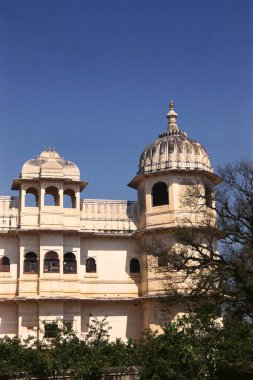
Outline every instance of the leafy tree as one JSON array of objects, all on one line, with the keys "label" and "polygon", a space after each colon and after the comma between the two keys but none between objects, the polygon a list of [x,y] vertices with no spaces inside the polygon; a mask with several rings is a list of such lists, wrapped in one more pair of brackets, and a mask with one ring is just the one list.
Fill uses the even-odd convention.
[{"label": "leafy tree", "polygon": [[[242,161],[219,168],[218,172],[222,179],[215,192],[211,188],[207,180],[201,179],[193,185],[189,185],[182,201],[182,206],[191,210],[190,216],[185,217],[179,226],[173,230],[168,239],[176,243],[172,247],[156,240],[146,242],[145,250],[152,256],[157,256],[159,260],[164,262],[159,269],[166,273],[167,285],[167,291],[170,296],[181,297],[192,306],[192,301],[206,301],[213,308],[214,302],[218,305],[222,305],[223,311],[239,314],[243,317],[253,318],[253,163],[249,160]],[[180,284],[187,284],[184,292],[177,291]]]},{"label": "leafy tree", "polygon": [[80,339],[71,328],[63,326],[58,328],[58,336],[40,341],[30,338],[22,342],[17,338],[7,338],[0,339],[0,379],[5,379],[10,375],[16,372],[25,372],[28,379],[30,373],[45,378],[49,376],[59,375],[68,373],[72,379],[84,379],[91,380],[100,378],[104,368],[113,367],[122,367],[139,366],[141,380],[181,380],[216,379],[217,371],[229,367],[229,364],[235,362],[241,366],[248,366],[253,360],[253,326],[240,320],[234,327],[235,320],[226,320],[222,326],[216,320],[205,313],[184,315],[175,322],[167,324],[164,328],[164,333],[159,335],[147,330],[140,339],[131,339],[127,342],[123,342],[119,339],[114,342],[109,342],[107,338],[108,332],[102,322],[102,328],[96,319],[94,333],[87,338]]},{"label": "leafy tree", "polygon": [[[236,366],[240,368],[244,366],[248,367],[252,366],[253,360],[253,205],[253,163],[249,160],[242,161],[219,168],[218,173],[222,179],[215,192],[208,180],[203,178],[188,186],[182,201],[182,209],[190,210],[180,222],[179,226],[169,233],[167,244],[158,239],[146,240],[141,248],[145,252],[151,257],[151,262],[147,265],[156,266],[159,272],[164,272],[166,293],[164,309],[174,303],[187,305],[189,310],[193,313],[177,321],[176,325],[170,324],[170,329],[156,339],[166,343],[162,352],[157,352],[150,345],[145,348],[154,350],[146,364],[150,374],[146,377],[154,379],[167,378],[183,379],[187,377],[192,379],[205,378],[216,378],[217,370],[227,369]],[[166,340],[173,326],[175,334],[174,351]],[[154,363],[151,358],[158,358],[158,371],[155,377],[150,377]],[[168,366],[168,377],[163,377],[158,373],[164,366]],[[176,363],[185,363],[180,375]],[[223,317],[220,325],[214,322],[219,315]],[[170,356],[171,360],[166,359],[163,354],[167,349]],[[177,360],[173,361],[173,353],[177,353]],[[175,374],[169,375],[173,369]]]}]

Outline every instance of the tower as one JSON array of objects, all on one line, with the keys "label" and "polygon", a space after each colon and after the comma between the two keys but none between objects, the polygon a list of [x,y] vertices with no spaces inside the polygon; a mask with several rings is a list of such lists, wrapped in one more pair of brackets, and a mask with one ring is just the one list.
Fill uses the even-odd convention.
[{"label": "tower", "polygon": [[[155,301],[164,293],[164,284],[165,279],[163,267],[167,265],[162,256],[155,257],[149,253],[151,248],[160,243],[169,249],[176,243],[173,239],[172,230],[179,226],[186,225],[189,220],[196,225],[200,224],[211,205],[212,199],[211,193],[214,187],[220,180],[218,176],[214,174],[207,152],[200,143],[188,137],[186,133],[180,130],[177,124],[178,115],[174,110],[174,105],[172,100],[169,105],[169,111],[167,115],[168,123],[167,131],[161,133],[157,139],[145,148],[140,157],[138,172],[128,185],[137,190],[138,198],[139,227],[135,235],[143,249],[142,256],[142,286],[143,308],[146,322],[145,327],[157,328],[159,324],[159,303]],[[198,212],[183,202],[187,189],[190,185],[200,185],[205,199],[204,211]],[[148,240],[149,248],[145,252],[145,245]],[[215,225],[215,214],[213,214],[213,221]]]}]

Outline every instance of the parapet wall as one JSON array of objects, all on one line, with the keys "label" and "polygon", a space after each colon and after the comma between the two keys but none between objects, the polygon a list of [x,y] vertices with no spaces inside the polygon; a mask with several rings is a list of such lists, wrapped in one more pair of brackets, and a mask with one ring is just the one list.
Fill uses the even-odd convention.
[{"label": "parapet wall", "polygon": [[13,229],[18,227],[19,215],[19,199],[18,197],[6,196],[0,196],[0,229],[5,230]]},{"label": "parapet wall", "polygon": [[136,230],[137,216],[137,209],[136,202],[130,201],[113,200],[95,199],[83,199],[81,207],[81,228],[89,231],[114,232],[118,231],[125,232],[132,232]]},{"label": "parapet wall", "polygon": [[[136,231],[137,217],[137,207],[136,202],[132,201],[118,200],[90,199],[82,199],[80,205],[80,227],[82,231],[87,231],[105,233],[115,232],[122,233],[130,233]],[[19,197],[4,196],[0,196],[0,230],[5,231],[11,230],[19,227]],[[64,209],[67,218],[69,212],[71,214],[71,209]],[[35,208],[27,207],[27,211],[34,212]],[[78,215],[79,214],[79,210],[77,209]]]}]

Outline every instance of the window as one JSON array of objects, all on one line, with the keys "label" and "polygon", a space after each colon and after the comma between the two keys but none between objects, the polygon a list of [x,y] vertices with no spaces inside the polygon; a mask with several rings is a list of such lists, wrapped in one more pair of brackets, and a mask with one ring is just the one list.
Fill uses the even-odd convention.
[{"label": "window", "polygon": [[96,273],[96,263],[95,259],[90,257],[91,258],[87,258],[86,263],[86,272],[89,273]]},{"label": "window", "polygon": [[8,257],[4,256],[0,259],[0,272],[10,272],[10,261]]},{"label": "window", "polygon": [[25,206],[28,207],[38,207],[39,205],[39,200],[38,193],[37,189],[33,188],[28,188],[26,191],[25,202]]},{"label": "window", "polygon": [[130,273],[140,273],[140,264],[138,259],[134,258],[132,260],[131,258],[130,265]]},{"label": "window", "polygon": [[64,254],[64,269],[63,267],[64,273],[77,273],[77,264],[75,255],[71,252],[69,252]]},{"label": "window", "polygon": [[38,261],[36,253],[33,252],[29,252],[25,254],[24,267],[24,273],[38,273]]},{"label": "window", "polygon": [[53,338],[57,337],[59,330],[57,322],[46,322],[44,325],[44,337],[47,338]]},{"label": "window", "polygon": [[167,205],[169,202],[168,195],[168,191],[166,183],[162,182],[155,183],[152,189],[152,206],[156,206]]},{"label": "window", "polygon": [[53,251],[50,251],[46,253],[44,261],[44,272],[47,273],[59,273],[59,262],[58,255],[57,253]]},{"label": "window", "polygon": [[205,185],[205,202],[207,207],[212,207],[212,200],[213,196],[211,187],[209,185]]},{"label": "window", "polygon": [[58,189],[56,187],[50,186],[45,190],[44,203],[45,206],[58,206],[60,205],[60,201]]}]

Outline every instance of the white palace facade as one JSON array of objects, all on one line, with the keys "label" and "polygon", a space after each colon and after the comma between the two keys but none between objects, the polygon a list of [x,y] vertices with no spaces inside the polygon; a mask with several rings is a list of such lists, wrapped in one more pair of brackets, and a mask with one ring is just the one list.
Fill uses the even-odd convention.
[{"label": "white palace facade", "polygon": [[[120,338],[138,337],[145,328],[159,329],[162,322],[162,306],[157,299],[164,291],[163,274],[159,272],[159,262],[148,266],[148,253],[141,252],[141,243],[145,238],[168,239],[169,230],[182,221],[187,210],[182,209],[180,199],[190,181],[197,181],[204,177],[213,187],[219,178],[214,174],[206,150],[197,142],[187,137],[186,133],[179,130],[177,123],[177,115],[171,102],[168,117],[168,128],[152,144],[145,148],[141,155],[137,174],[128,185],[137,190],[137,201],[87,199],[80,197],[88,182],[81,181],[79,168],[73,163],[64,159],[55,151],[45,149],[39,156],[24,163],[19,178],[13,180],[12,190],[17,190],[20,196],[0,196],[0,336],[18,336],[25,338],[29,335],[42,333],[38,327],[43,326],[43,320],[49,326],[55,321],[64,320],[71,323],[77,334],[86,334],[87,326],[92,317],[103,318],[105,315],[110,326],[111,339]],[[180,312],[180,308],[171,308],[170,319],[174,318]]]}]

